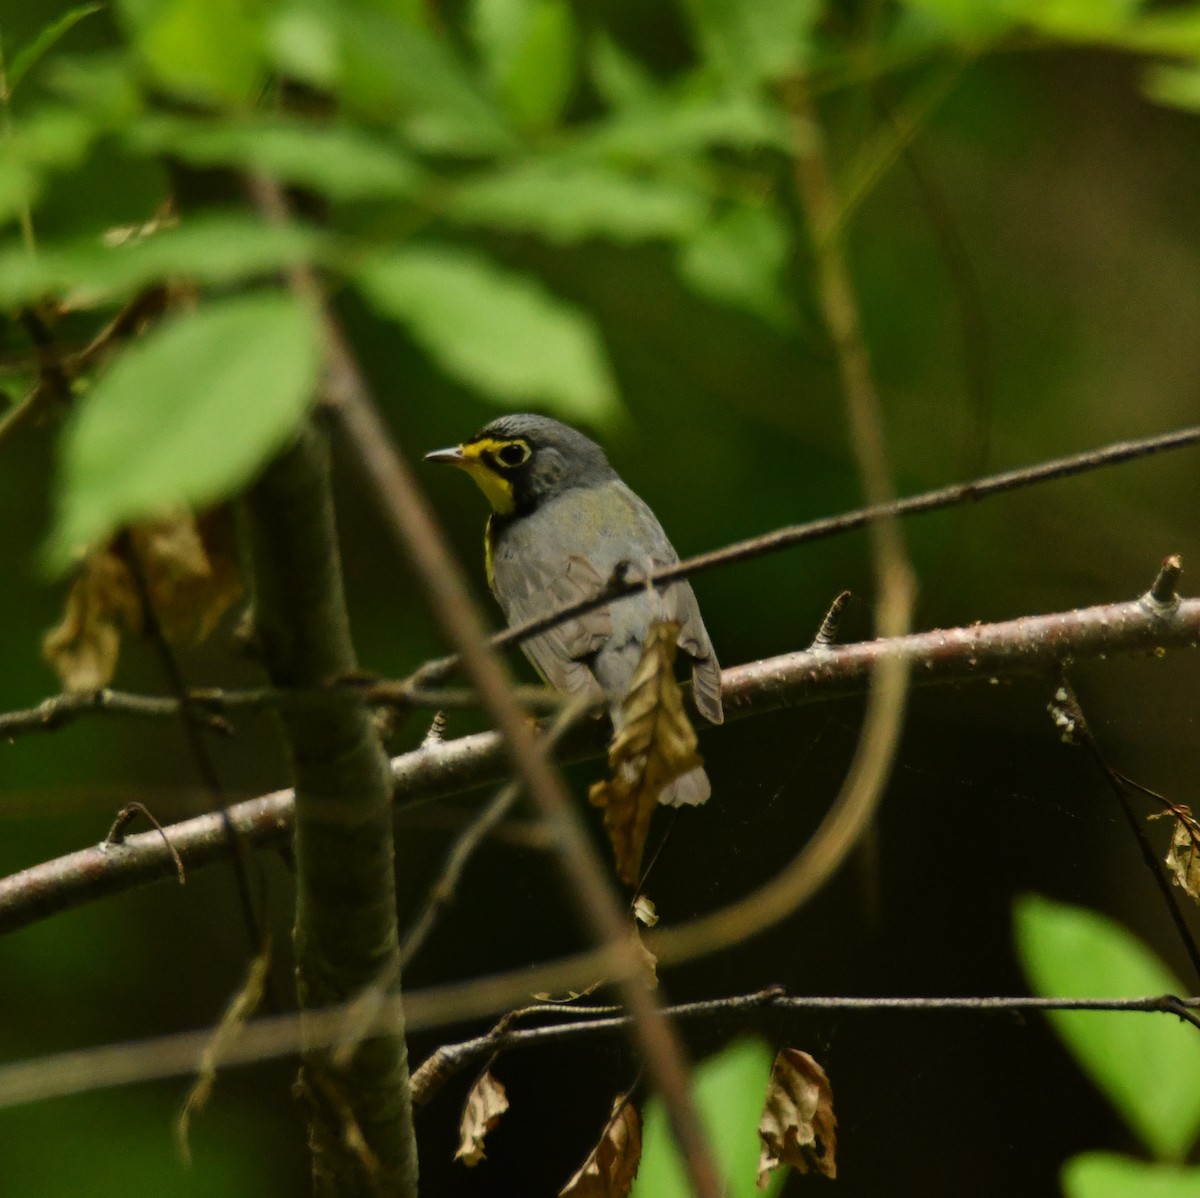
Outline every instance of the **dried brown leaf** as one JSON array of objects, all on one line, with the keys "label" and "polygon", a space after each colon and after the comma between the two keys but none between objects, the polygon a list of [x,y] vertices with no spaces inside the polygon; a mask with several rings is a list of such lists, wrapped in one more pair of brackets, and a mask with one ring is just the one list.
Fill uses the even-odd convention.
[{"label": "dried brown leaf", "polygon": [[625,1093],[615,1100],[612,1113],[597,1144],[581,1167],[559,1192],[558,1198],[626,1198],[636,1177],[642,1153],[642,1135],[640,1115]]},{"label": "dried brown leaf", "polygon": [[472,1168],[485,1158],[484,1143],[487,1134],[495,1128],[501,1117],[510,1108],[504,1086],[491,1074],[490,1070],[485,1070],[472,1087],[465,1102],[460,1123],[460,1144],[453,1158]]},{"label": "dried brown leaf", "polygon": [[[242,594],[231,511],[218,509],[197,518],[185,513],[132,525],[127,534],[158,622],[169,639],[201,639],[209,635],[224,612]],[[142,600],[124,546],[118,540],[90,552],[80,564],[68,592],[62,621],[43,638],[42,656],[58,675],[65,691],[87,691],[107,686],[115,671],[123,633],[142,631]]]},{"label": "dried brown leaf", "polygon": [[196,1078],[176,1119],[175,1131],[178,1150],[184,1162],[190,1164],[189,1134],[191,1117],[206,1105],[215,1086],[217,1071],[222,1059],[262,1000],[270,964],[270,948],[269,943],[252,961],[242,986],[231,999],[201,1056]]},{"label": "dried brown leaf", "polygon": [[647,947],[640,934],[639,930],[635,926],[632,933],[635,941],[642,966],[642,979],[647,988],[651,990],[657,989],[658,985],[657,968],[657,958]]},{"label": "dried brown leaf", "polygon": [[612,779],[593,784],[588,795],[592,804],[604,809],[604,823],[613,847],[619,877],[630,886],[636,883],[653,811],[665,786],[701,765],[696,736],[683,706],[682,695],[673,671],[679,624],[667,621],[650,629],[629,693],[623,701],[621,727],[609,747],[608,758]]},{"label": "dried brown leaf", "polygon": [[135,525],[129,529],[129,537],[143,575],[154,612],[165,634],[172,640],[203,640],[212,632],[221,617],[242,594],[232,511],[222,506],[196,518],[186,511]]},{"label": "dried brown leaf", "polygon": [[771,1172],[781,1165],[789,1165],[804,1173],[814,1170],[832,1179],[836,1177],[836,1121],[830,1084],[824,1070],[809,1054],[797,1049],[784,1048],[776,1056],[768,1083],[759,1129],[762,1146],[758,1168],[758,1186],[765,1189]]},{"label": "dried brown leaf", "polygon": [[65,691],[86,691],[101,688],[111,681],[116,665],[123,630],[140,628],[141,607],[128,566],[110,547],[90,552],[77,569],[68,592],[62,620],[42,638],[42,656],[59,677]]},{"label": "dried brown leaf", "polygon": [[1193,901],[1200,902],[1200,826],[1189,807],[1182,805],[1173,805],[1166,810],[1149,817],[1153,819],[1172,817],[1174,822],[1170,847],[1164,859],[1164,863],[1170,872],[1173,883],[1181,888]]}]

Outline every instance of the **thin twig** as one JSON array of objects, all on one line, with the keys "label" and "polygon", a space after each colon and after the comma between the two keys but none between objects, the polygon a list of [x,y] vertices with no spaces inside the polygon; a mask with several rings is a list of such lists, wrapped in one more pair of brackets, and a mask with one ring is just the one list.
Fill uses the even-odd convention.
[{"label": "thin twig", "polygon": [[[406,968],[426,940],[442,910],[453,901],[466,864],[480,845],[509,812],[521,792],[521,786],[515,780],[501,789],[458,837],[447,856],[440,873],[430,890],[426,903],[401,941],[399,960],[401,970]],[[539,742],[543,752],[550,753],[565,734],[588,709],[589,705],[585,702],[567,707],[552,723]]]},{"label": "thin twig", "polygon": [[[1030,675],[1044,677],[1065,660],[1079,661],[1174,647],[1195,648],[1200,642],[1200,599],[1189,599],[1162,614],[1140,600],[910,635],[896,640],[869,641],[796,652],[730,668],[722,673],[722,694],[727,723],[788,707],[863,693],[873,663],[884,654],[904,657],[914,666],[913,683],[918,686],[997,682],[1003,677]],[[108,860],[95,847],[47,861],[0,879],[0,934],[172,875],[174,866],[155,835],[130,836],[123,852]],[[426,746],[391,759],[396,803],[408,805],[456,794],[501,780],[508,771],[506,755],[496,733],[479,733]],[[281,844],[290,834],[293,809],[292,791],[284,790],[229,806],[229,811],[249,843],[262,847]],[[169,825],[170,836],[190,872],[219,861],[226,855],[218,817],[206,815]],[[579,729],[565,740],[560,756],[567,762],[601,756],[607,736],[599,724]]]},{"label": "thin twig", "polygon": [[[1065,998],[1016,996],[942,997],[790,996],[778,987],[759,992],[664,1007],[664,1013],[674,1018],[706,1018],[761,1010],[879,1014],[923,1013],[1014,1014],[1067,1010],[1166,1013],[1182,1019],[1200,1008],[1200,998],[1163,995],[1124,998],[1096,997]],[[213,1033],[208,1029],[0,1064],[0,1109],[101,1089],[193,1073]],[[485,1036],[443,1047],[451,1060],[468,1061],[482,1054],[628,1029],[633,1017],[622,1014],[505,1031],[502,1037]],[[264,1018],[248,1023],[221,1059],[226,1068],[295,1054],[301,1047],[300,1015],[292,1014]],[[406,1012],[408,1028],[427,1028],[446,1022],[436,1005],[421,1001],[414,1010],[407,1000],[394,999],[379,1012],[378,1034],[391,1030],[398,1015]],[[345,1023],[345,1005],[307,1013],[304,1044],[334,1045]],[[570,1014],[565,1006],[553,1012]]]},{"label": "thin twig", "polygon": [[1153,878],[1196,975],[1200,980],[1200,951],[1188,925],[1176,893],[1160,866],[1158,857],[1130,801],[1130,782],[1109,764],[1101,751],[1076,695],[1068,680],[1062,675],[1051,707],[1056,723],[1065,728],[1064,739],[1085,748],[1101,772],[1117,800],[1127,824],[1137,843],[1144,862]]}]

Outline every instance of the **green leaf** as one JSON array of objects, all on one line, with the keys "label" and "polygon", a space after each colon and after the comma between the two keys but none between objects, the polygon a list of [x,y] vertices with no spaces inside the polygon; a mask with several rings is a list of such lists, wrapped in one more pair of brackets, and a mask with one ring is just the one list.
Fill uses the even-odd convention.
[{"label": "green leaf", "polygon": [[598,237],[624,244],[658,238],[675,238],[695,232],[702,224],[708,205],[708,198],[690,189],[648,177],[640,177],[603,165],[584,162],[541,161],[482,175],[462,185],[451,197],[445,212],[456,220],[503,229],[534,232],[555,243],[566,244]]},{"label": "green leaf", "polygon": [[1142,0],[1007,0],[1007,8],[1010,16],[1048,35],[1084,39],[1117,35],[1126,27],[1141,5]]},{"label": "green leaf", "polygon": [[48,551],[53,565],[63,569],[78,549],[106,537],[122,524],[175,506],[208,504],[237,492],[296,429],[310,402],[318,378],[319,336],[305,308],[287,293],[265,291],[215,302],[159,326],[125,350],[80,402],[65,430],[61,446],[57,520]]},{"label": "green leaf", "polygon": [[1200,66],[1183,66],[1163,65],[1149,69],[1146,75],[1143,86],[1145,92],[1153,101],[1190,112],[1200,112]]},{"label": "green leaf", "polygon": [[620,412],[616,391],[597,330],[587,314],[554,296],[529,276],[507,271],[480,255],[449,247],[413,246],[373,262],[358,275],[357,283],[380,314],[403,323],[411,334],[449,374],[502,403],[542,403],[564,417],[600,423],[611,420]]},{"label": "green leaf", "polygon": [[692,289],[709,299],[750,312],[780,329],[794,328],[798,318],[796,307],[781,285],[785,267],[793,247],[793,239],[782,214],[773,206],[763,204],[755,206],[741,205],[729,210],[707,225],[681,249],[678,265],[682,277]]},{"label": "green leaf", "polygon": [[98,242],[41,246],[35,258],[16,245],[0,251],[0,307],[17,307],[48,295],[70,295],[77,306],[114,302],[146,285],[164,279],[186,279],[199,284],[224,284],[266,274],[303,262],[329,260],[332,243],[324,234],[300,225],[270,226],[243,215],[213,216],[191,219],[179,228],[165,230],[126,245],[106,246]]},{"label": "green leaf", "polygon": [[41,31],[32,42],[14,55],[7,69],[7,83],[10,97],[23,79],[58,42],[79,22],[102,9],[103,5],[95,3],[72,8]]},{"label": "green leaf", "polygon": [[416,190],[422,176],[411,159],[397,149],[351,126],[320,123],[282,117],[263,117],[233,121],[206,121],[172,117],[157,117],[141,122],[131,134],[130,141],[141,152],[166,153],[198,166],[222,165],[262,172],[337,200],[408,196]]},{"label": "green leaf", "polygon": [[1200,1169],[1148,1163],[1140,1160],[1106,1153],[1087,1153],[1072,1158],[1064,1165],[1060,1179],[1065,1198],[1193,1198],[1200,1193]]},{"label": "green leaf", "polygon": [[608,159],[625,159],[656,166],[668,160],[715,148],[746,150],[769,148],[791,152],[791,139],[782,110],[749,95],[735,95],[726,99],[703,90],[684,90],[674,94],[664,93],[661,99],[624,107],[611,117],[597,124],[578,149]]},{"label": "green leaf", "polygon": [[521,126],[542,127],[552,125],[563,112],[575,82],[576,35],[571,9],[566,0],[474,0],[468,16],[471,32],[487,74],[510,114]]},{"label": "green leaf", "polygon": [[140,57],[161,86],[194,99],[244,105],[253,100],[265,76],[261,5],[239,0],[118,0],[117,7],[129,29]]},{"label": "green leaf", "polygon": [[[760,1146],[757,1129],[774,1055],[762,1041],[742,1038],[701,1064],[693,1074],[693,1096],[726,1187],[722,1192],[726,1198],[772,1198],[783,1187],[788,1171],[782,1168],[773,1174],[765,1190],[757,1190],[757,1168]],[[630,1198],[691,1198],[693,1191],[677,1151],[662,1100],[656,1096],[647,1105],[644,1113],[643,1154],[637,1178]]]},{"label": "green leaf", "polygon": [[484,96],[448,41],[421,28],[374,13],[339,8],[336,28],[341,52],[336,90],[352,111],[375,119],[394,122],[417,147],[433,152],[472,155],[492,153],[512,148],[516,141],[502,113]]},{"label": "green leaf", "polygon": [[1014,20],[1009,10],[1009,0],[903,0],[904,7],[926,21],[944,29],[947,34],[972,42],[998,37],[1012,27]]},{"label": "green leaf", "polygon": [[[1200,1034],[1171,1016],[1154,1013],[1077,1011],[1050,1013],[1051,1023],[1086,1072],[1156,1157],[1180,1160],[1200,1133]],[[1065,997],[1137,997],[1185,992],[1181,982],[1143,943],[1119,925],[1098,913],[1029,895],[1018,902],[1015,912],[1017,947],[1024,968],[1036,993]]]},{"label": "green leaf", "polygon": [[657,83],[647,69],[607,34],[597,33],[589,41],[588,61],[592,81],[601,97],[613,108],[622,108],[653,100],[659,90]]},{"label": "green leaf", "polygon": [[729,87],[741,91],[749,91],[761,84],[800,72],[808,60],[813,28],[821,12],[820,0],[684,0],[684,6],[705,59]]},{"label": "green leaf", "polygon": [[35,201],[46,175],[54,170],[68,169],[78,165],[85,155],[97,130],[82,112],[63,107],[44,107],[21,119],[0,141],[0,223],[11,218],[29,207]]}]

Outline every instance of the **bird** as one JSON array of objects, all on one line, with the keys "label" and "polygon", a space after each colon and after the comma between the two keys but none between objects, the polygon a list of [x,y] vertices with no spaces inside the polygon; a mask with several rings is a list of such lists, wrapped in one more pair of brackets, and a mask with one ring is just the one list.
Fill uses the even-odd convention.
[{"label": "bird", "polygon": [[[484,532],[487,582],[510,627],[596,595],[615,579],[634,580],[680,560],[652,509],[617,475],[601,446],[573,427],[546,416],[518,412],[495,419],[459,445],[425,454],[426,461],[457,466],[469,474],[492,506]],[[622,702],[630,690],[650,628],[667,620],[678,624],[677,643],[691,661],[694,705],[714,725],[723,722],[720,668],[690,583],[683,579],[660,590],[651,588],[585,613],[526,640],[521,647],[545,683],[559,691],[606,704],[617,733],[622,724]],[[699,805],[709,798],[712,786],[699,766],[667,784],[658,801],[671,806]]]}]

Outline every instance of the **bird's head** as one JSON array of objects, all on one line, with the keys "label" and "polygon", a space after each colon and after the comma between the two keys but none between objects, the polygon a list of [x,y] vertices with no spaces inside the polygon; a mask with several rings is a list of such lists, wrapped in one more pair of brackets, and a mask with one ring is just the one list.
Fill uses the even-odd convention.
[{"label": "bird's head", "polygon": [[580,432],[556,420],[532,414],[513,414],[496,419],[458,446],[425,454],[425,460],[455,465],[467,471],[483,491],[494,511],[502,515],[526,515],[546,500],[571,489],[594,485],[616,477],[601,447]]}]

